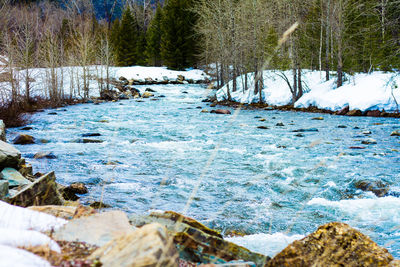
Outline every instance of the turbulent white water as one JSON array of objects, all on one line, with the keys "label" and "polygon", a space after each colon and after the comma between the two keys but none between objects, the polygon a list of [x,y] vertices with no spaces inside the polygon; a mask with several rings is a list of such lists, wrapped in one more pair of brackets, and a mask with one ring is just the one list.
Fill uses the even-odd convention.
[{"label": "turbulent white water", "polygon": [[[391,132],[400,128],[399,120],[387,118],[347,117],[301,113],[257,110],[242,110],[237,115],[219,115],[199,112],[204,108],[211,110],[206,103],[200,101],[209,92],[200,86],[151,86],[157,91],[156,96],[165,95],[157,101],[147,99],[141,102],[133,100],[97,105],[90,104],[67,107],[66,111],[54,110],[58,115],[49,115],[48,111],[34,115],[32,119],[32,130],[25,132],[39,139],[47,139],[49,143],[18,147],[27,158],[38,152],[53,152],[58,159],[29,160],[37,171],[55,170],[59,182],[66,184],[78,181],[88,184],[90,193],[82,198],[83,203],[102,199],[106,203],[131,213],[144,213],[153,209],[183,212],[187,201],[194,188],[199,185],[198,191],[186,214],[224,232],[234,230],[250,235],[242,238],[232,238],[233,241],[268,255],[274,255],[292,241],[313,231],[321,224],[332,221],[343,221],[367,234],[380,245],[388,248],[396,257],[400,256],[400,204],[399,200],[400,190],[400,138],[390,136]],[[381,181],[389,186],[388,195],[382,198],[355,188],[355,183],[362,180]],[[104,140],[102,144],[82,144],[72,142],[86,133],[101,133],[100,137],[90,138]],[[292,130],[316,128],[318,132],[304,132],[302,137]],[[374,145],[363,145],[360,141],[373,138],[378,142]],[[22,131],[18,129],[10,129],[8,135],[9,140]],[[353,146],[364,146],[362,150],[349,149]],[[317,116],[323,116],[324,120],[311,120]],[[217,148],[216,157],[209,160]],[[285,126],[275,126],[282,121]],[[371,130],[371,135],[362,133]],[[267,126],[267,130],[256,127]],[[338,128],[339,124],[348,128]]]}]

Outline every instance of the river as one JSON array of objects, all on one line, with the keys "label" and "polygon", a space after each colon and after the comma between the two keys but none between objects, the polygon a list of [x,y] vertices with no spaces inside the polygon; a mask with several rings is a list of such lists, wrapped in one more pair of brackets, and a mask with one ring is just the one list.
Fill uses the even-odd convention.
[{"label": "river", "polygon": [[[207,103],[200,102],[210,92],[199,85],[166,85],[150,87],[156,91],[157,101],[146,99],[142,102],[127,100],[96,105],[90,104],[77,105],[55,110],[35,114],[30,125],[34,129],[23,132],[48,142],[17,147],[33,166],[35,171],[45,172],[55,170],[58,182],[65,184],[82,181],[88,186],[90,193],[81,197],[82,204],[101,200],[106,203],[130,213],[142,214],[154,210],[172,210],[181,212],[225,233],[235,230],[250,236],[231,239],[254,250],[271,256],[285,247],[288,242],[312,232],[320,225],[332,221],[345,222],[367,234],[380,245],[386,247],[396,257],[400,257],[400,138],[390,136],[392,131],[400,129],[399,119],[386,118],[350,117],[304,113],[258,110],[241,110],[229,115],[219,115],[199,112],[203,109],[211,110]],[[359,181],[382,182],[389,190],[385,197],[378,198],[372,192],[358,190],[354,185]],[[84,144],[73,142],[88,133],[100,133],[100,137],[91,137],[105,142]],[[53,152],[57,158],[36,160],[31,157],[37,152]],[[22,130],[16,128],[8,130],[8,139],[12,140]],[[198,189],[188,209],[184,208],[194,189]],[[378,144],[361,144],[361,141],[375,139]],[[303,132],[292,132],[296,129],[311,129],[315,131]],[[349,147],[365,147],[365,149],[353,149]],[[324,120],[312,120],[321,116]],[[138,87],[142,92],[147,87]],[[258,129],[264,125],[269,129]]]}]

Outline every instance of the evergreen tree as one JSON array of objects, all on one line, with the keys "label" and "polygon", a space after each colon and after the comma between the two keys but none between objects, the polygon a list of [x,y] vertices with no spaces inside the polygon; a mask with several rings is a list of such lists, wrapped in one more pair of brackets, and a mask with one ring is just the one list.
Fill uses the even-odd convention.
[{"label": "evergreen tree", "polygon": [[136,46],[136,57],[137,55],[136,64],[139,65],[146,65],[147,61],[146,54],[146,33],[144,30],[138,29],[137,43]]},{"label": "evergreen tree", "polygon": [[161,28],[163,16],[162,11],[161,5],[159,4],[158,4],[155,15],[151,22],[146,36],[147,46],[146,50],[147,62],[149,65],[156,66],[160,66],[162,61],[161,60],[161,42],[162,32]]},{"label": "evergreen tree", "polygon": [[172,69],[177,69],[181,70],[185,68],[193,66],[196,62],[196,56],[198,53],[197,43],[195,37],[194,27],[197,16],[189,10],[193,4],[193,0],[169,0],[164,8],[163,22],[161,27],[163,34],[161,40],[161,55],[165,65]]},{"label": "evergreen tree", "polygon": [[130,8],[128,6],[124,11],[119,25],[115,22],[112,28],[112,33],[111,33],[116,62],[117,66],[129,66],[137,64],[137,50],[138,32],[138,28],[137,23],[131,12]]}]

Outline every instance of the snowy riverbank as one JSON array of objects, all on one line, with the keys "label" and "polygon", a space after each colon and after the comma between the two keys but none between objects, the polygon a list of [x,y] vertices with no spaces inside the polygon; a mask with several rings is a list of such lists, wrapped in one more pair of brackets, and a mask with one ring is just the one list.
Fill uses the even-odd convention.
[{"label": "snowy riverbank", "polygon": [[[395,112],[398,108],[398,104],[400,100],[400,75],[397,73],[390,73],[376,72],[369,74],[364,74],[346,75],[346,81],[342,87],[336,89],[336,80],[332,72],[332,79],[325,82],[325,72],[313,71],[304,70],[302,76],[305,93],[293,106],[300,108],[306,108],[310,106],[333,111],[337,111],[349,106],[349,110],[358,109],[362,111],[375,110],[384,110],[390,112]],[[280,106],[289,104],[291,101],[291,93],[286,82],[281,76],[285,75],[289,81],[293,80],[292,71],[282,71],[267,71],[263,72],[264,88],[262,95],[263,102],[272,105]],[[245,78],[241,76],[237,78],[238,90],[230,93],[233,101],[243,103],[252,103],[259,102],[259,95],[254,94],[253,78],[254,74],[248,74],[249,79],[248,86],[249,90],[244,90],[244,84]],[[227,99],[227,86],[225,86],[216,92],[217,101],[222,101]],[[233,82],[229,81],[229,88],[233,88]]]}]

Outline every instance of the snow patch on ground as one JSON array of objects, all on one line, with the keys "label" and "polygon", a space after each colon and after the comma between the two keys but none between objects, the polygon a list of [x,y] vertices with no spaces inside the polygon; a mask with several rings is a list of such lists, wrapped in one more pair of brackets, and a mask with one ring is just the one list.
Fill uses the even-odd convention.
[{"label": "snow patch on ground", "polygon": [[[366,74],[362,73],[351,76],[346,74],[346,80],[341,88],[336,88],[336,81],[334,77],[330,81],[325,81],[325,72],[304,70],[302,73],[302,79],[305,92],[303,96],[295,103],[295,107],[307,107],[312,106],[333,111],[339,110],[347,106],[351,109],[359,109],[363,111],[376,109],[390,111],[396,111],[398,107],[396,101],[400,104],[400,75],[394,73],[374,72],[370,74]],[[262,92],[262,101],[271,105],[285,105],[291,103],[291,93],[286,82],[281,76],[286,76],[290,83],[293,79],[292,71],[274,71],[268,70],[263,72],[264,88]],[[245,76],[243,75],[237,78],[237,91],[231,93],[231,97],[233,101],[244,103],[252,103],[259,102],[260,98],[259,94],[254,94],[254,73],[248,74],[248,83],[247,90],[245,90]],[[228,85],[231,92],[234,84],[232,80],[226,85],[216,92],[217,101],[222,101],[228,98],[227,91]]]}]

